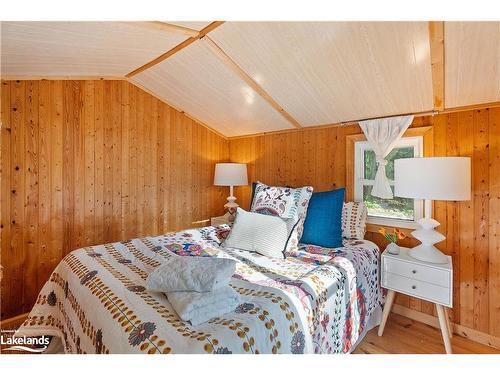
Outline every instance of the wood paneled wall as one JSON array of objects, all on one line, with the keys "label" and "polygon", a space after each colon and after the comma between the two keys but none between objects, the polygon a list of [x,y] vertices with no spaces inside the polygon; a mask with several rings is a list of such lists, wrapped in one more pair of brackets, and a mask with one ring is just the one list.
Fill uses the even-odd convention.
[{"label": "wood paneled wall", "polygon": [[[500,108],[493,108],[416,118],[412,126],[432,126],[433,138],[433,155],[438,156],[472,156],[473,179],[472,184],[472,200],[467,202],[434,202],[434,217],[442,224],[438,229],[448,237],[439,247],[453,257],[454,273],[454,305],[452,316],[454,322],[471,329],[500,338]],[[312,185],[317,192],[346,185],[346,135],[361,133],[359,126],[312,129],[229,140],[231,161],[248,163],[250,181],[260,180],[266,183],[292,186]],[[423,313],[433,314],[433,304],[400,295],[396,303]],[[236,188],[236,196],[243,207],[249,207],[250,187]],[[368,233],[366,237],[383,248],[386,244],[378,233]],[[413,239],[406,239],[403,245],[412,246],[417,242]]]},{"label": "wood paneled wall", "polygon": [[[1,215],[2,319],[27,311],[31,308],[38,292],[50,273],[65,254],[79,247],[169,231],[203,224],[212,216],[222,214],[226,190],[212,186],[214,162],[229,160],[248,163],[250,181],[260,179],[266,183],[295,186],[312,184],[317,192],[346,185],[346,136],[361,133],[358,126],[321,128],[243,138],[227,141],[146,93],[124,81],[2,81]],[[412,126],[432,126],[434,156],[464,155],[473,157],[473,199],[468,202],[435,202],[435,218],[442,223],[439,228],[448,238],[438,246],[453,257],[455,277],[453,320],[462,326],[500,338],[500,108],[493,108],[417,118]],[[396,302],[401,305],[427,314],[433,314],[432,304],[402,296]],[[244,208],[249,206],[250,186],[235,189],[238,201]],[[377,233],[368,233],[366,237],[384,247],[384,241]],[[408,238],[404,244],[413,245],[416,241]]]},{"label": "wood paneled wall", "polygon": [[41,287],[60,260],[69,252],[79,247],[160,233],[205,224],[197,222],[222,214],[227,191],[213,186],[214,162],[228,160],[228,141],[215,134],[157,99],[125,81],[2,81],[2,111],[1,256],[3,275],[1,293],[1,319],[30,310]]}]

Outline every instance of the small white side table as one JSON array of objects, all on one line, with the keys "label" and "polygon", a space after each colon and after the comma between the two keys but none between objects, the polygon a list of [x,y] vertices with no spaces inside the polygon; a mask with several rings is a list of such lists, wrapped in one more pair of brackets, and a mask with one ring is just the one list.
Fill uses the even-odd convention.
[{"label": "small white side table", "polygon": [[388,290],[386,301],[383,312],[382,321],[379,327],[378,335],[382,336],[388,316],[392,307],[396,293],[400,293],[434,303],[436,308],[445,348],[447,354],[452,354],[452,349],[450,340],[452,333],[446,307],[451,308],[452,304],[453,286],[452,288],[453,274],[451,257],[448,255],[448,262],[443,264],[438,264],[421,261],[411,257],[408,253],[409,248],[401,247],[398,255],[390,254],[387,250],[383,252],[381,266],[381,285]]},{"label": "small white side table", "polygon": [[227,212],[225,215],[211,218],[211,226],[216,226],[224,224],[230,224],[229,219],[229,215]]}]

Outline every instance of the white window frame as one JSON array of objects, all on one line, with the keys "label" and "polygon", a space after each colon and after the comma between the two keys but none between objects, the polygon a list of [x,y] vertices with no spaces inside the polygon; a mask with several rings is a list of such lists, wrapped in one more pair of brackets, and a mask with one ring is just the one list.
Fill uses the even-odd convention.
[{"label": "white window frame", "polygon": [[[364,180],[364,152],[367,150],[373,150],[368,141],[357,141],[354,145],[354,158],[354,195],[355,201],[363,201],[363,186],[368,185],[372,185],[374,180]],[[367,222],[372,224],[414,229],[418,227],[418,225],[416,221],[423,217],[424,209],[423,200],[419,200],[415,199],[414,204],[414,220],[410,220],[391,218],[387,218],[372,216],[368,215]],[[423,157],[423,136],[416,136],[412,137],[405,137],[399,140],[393,148],[408,147],[414,147],[414,157]],[[394,182],[390,181],[391,187]]]}]

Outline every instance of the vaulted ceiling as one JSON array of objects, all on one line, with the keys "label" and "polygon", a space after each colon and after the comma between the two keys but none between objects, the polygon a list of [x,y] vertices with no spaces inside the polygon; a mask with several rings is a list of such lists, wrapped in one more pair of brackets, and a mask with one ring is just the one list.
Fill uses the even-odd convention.
[{"label": "vaulted ceiling", "polygon": [[474,22],[195,22],[1,22],[1,71],[3,79],[74,78],[125,78],[197,120],[227,136],[233,136],[353,121],[369,118],[430,111],[461,106],[500,101],[500,23]]}]

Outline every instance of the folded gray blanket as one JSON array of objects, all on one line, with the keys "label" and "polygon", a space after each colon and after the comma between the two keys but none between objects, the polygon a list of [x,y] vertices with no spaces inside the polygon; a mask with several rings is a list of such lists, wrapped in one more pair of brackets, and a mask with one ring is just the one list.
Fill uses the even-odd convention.
[{"label": "folded gray blanket", "polygon": [[202,293],[196,292],[173,292],[167,293],[167,297],[170,303],[182,320],[190,322],[193,326],[198,325],[212,319],[234,311],[240,302],[240,296],[231,286],[225,286],[215,291]]},{"label": "folded gray blanket", "polygon": [[173,254],[165,260],[165,262],[153,271],[148,277],[146,281],[146,288],[151,291],[155,291],[167,293],[172,292],[209,292],[228,285],[230,280],[236,269],[236,263],[233,259],[202,257],[180,256]]}]

